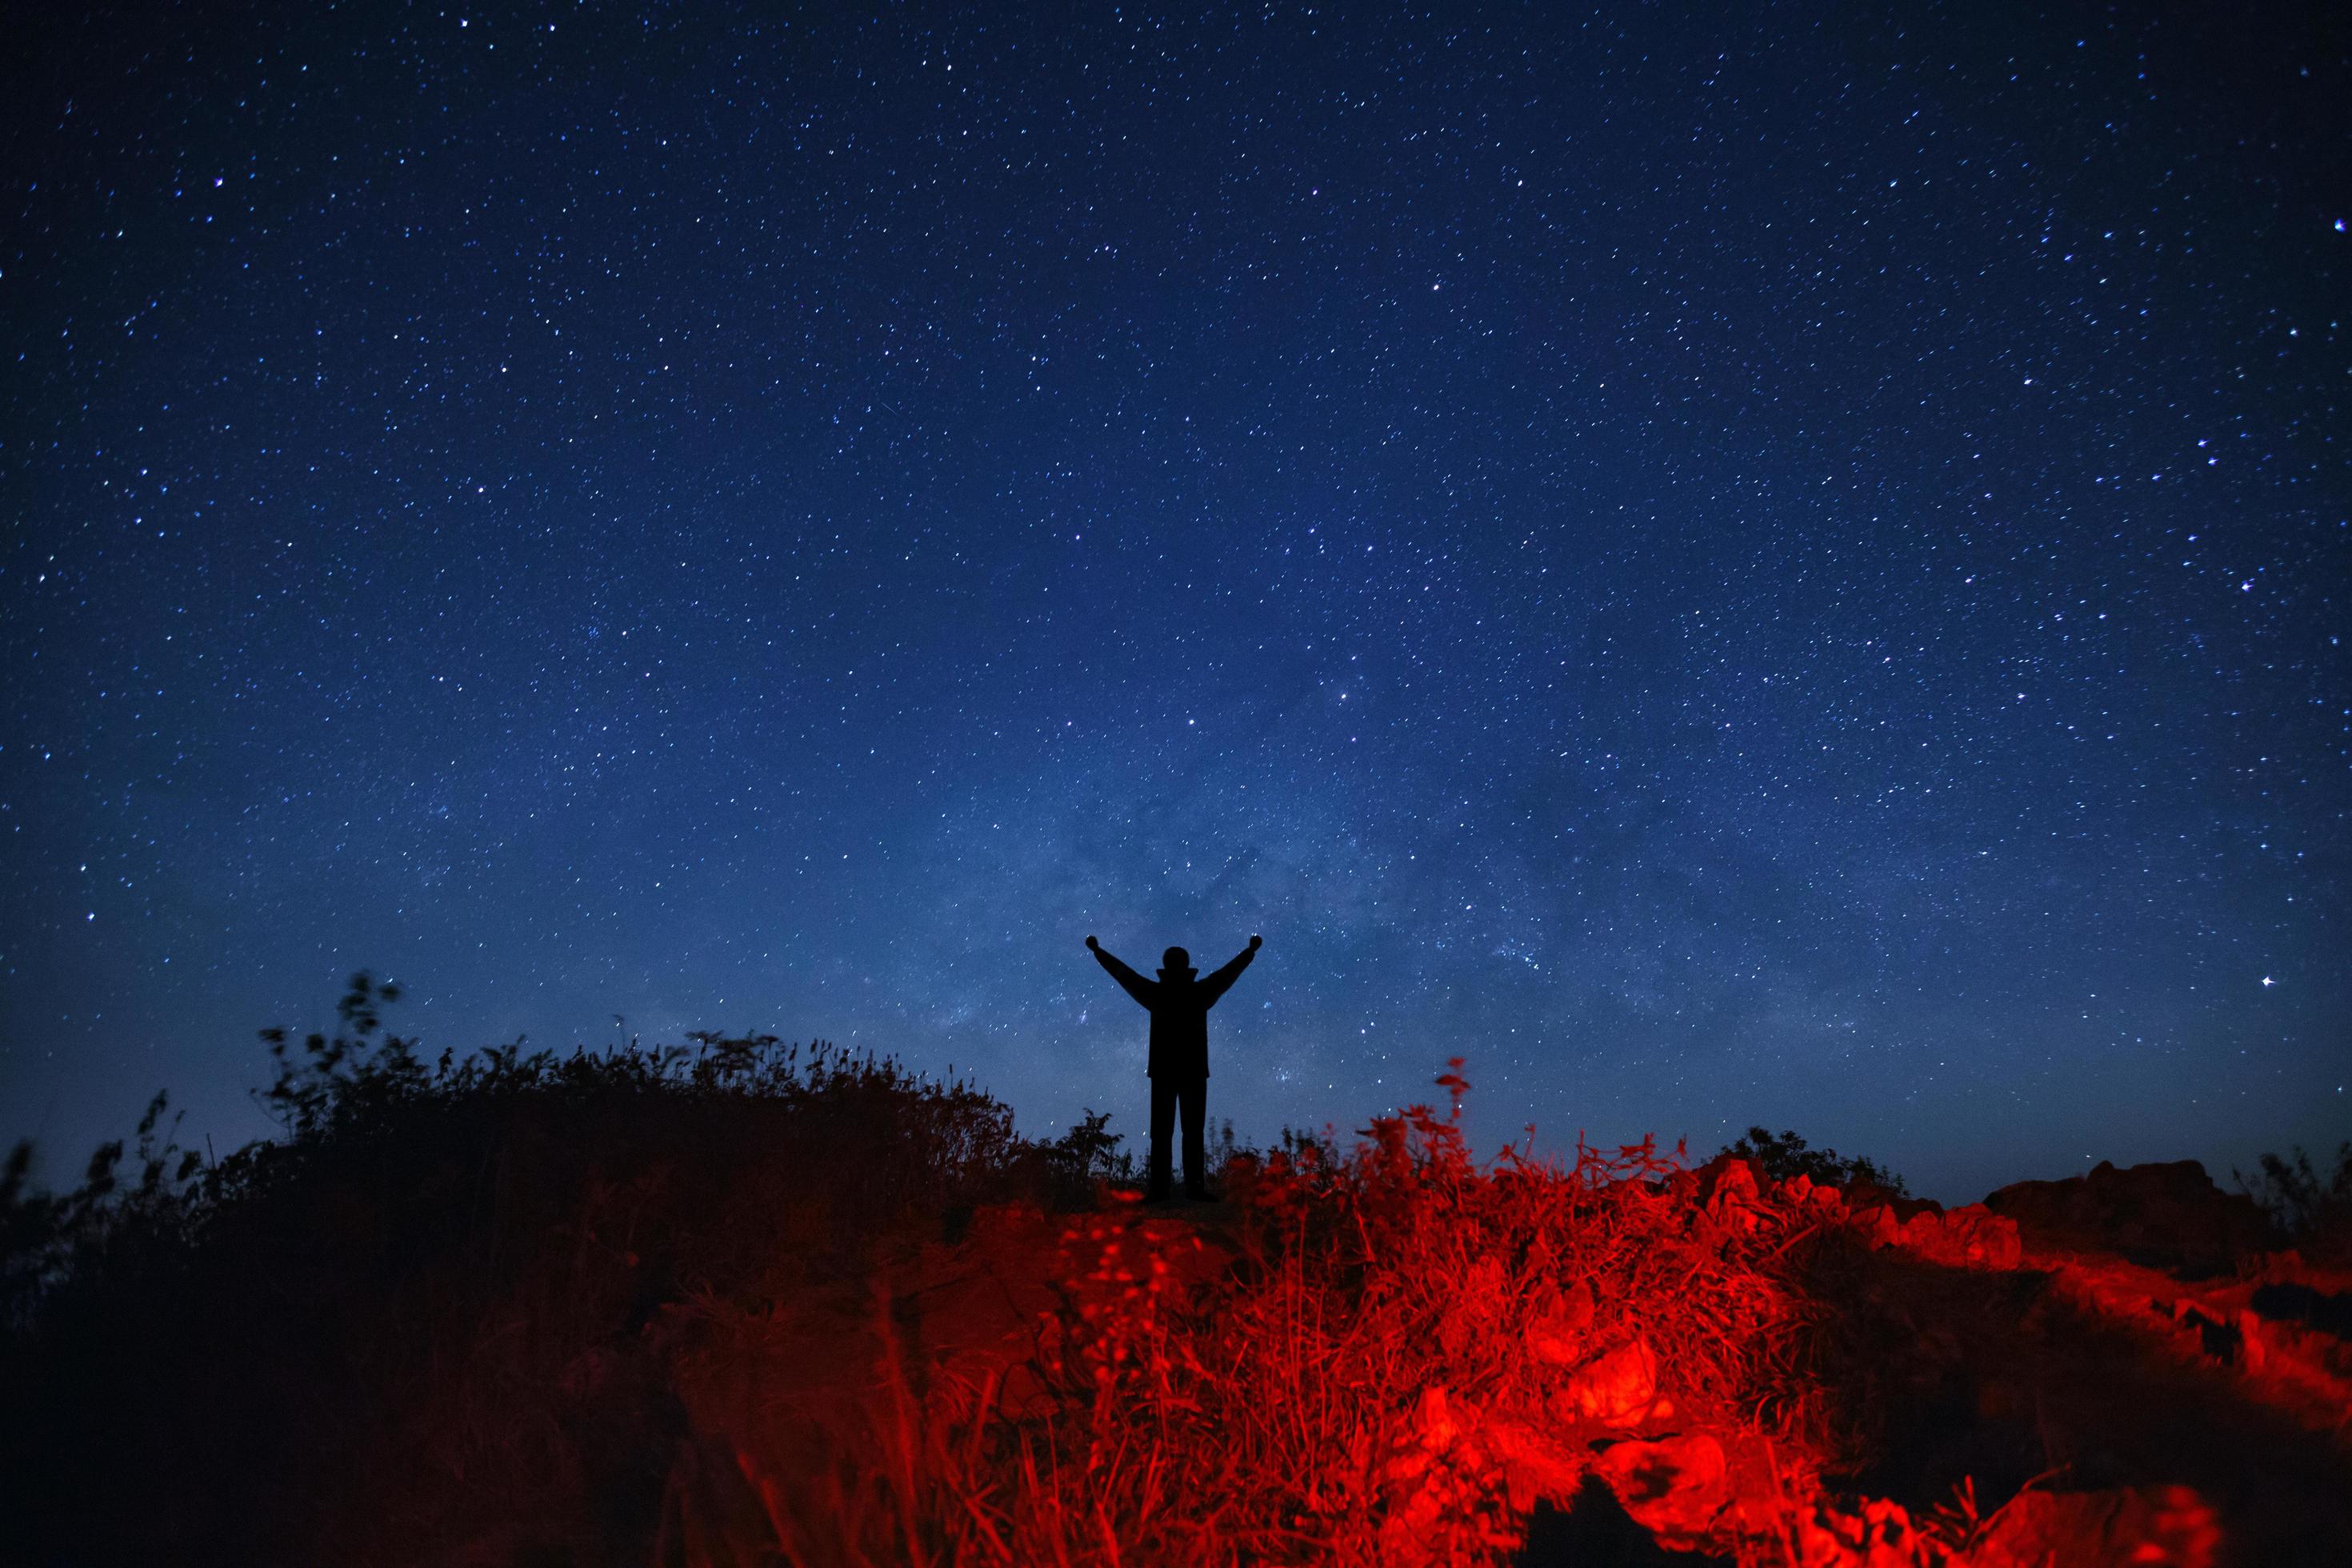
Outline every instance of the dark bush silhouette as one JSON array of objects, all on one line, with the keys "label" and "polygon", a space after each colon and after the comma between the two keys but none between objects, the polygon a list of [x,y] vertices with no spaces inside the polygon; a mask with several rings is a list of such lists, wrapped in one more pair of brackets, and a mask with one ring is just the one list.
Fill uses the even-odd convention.
[{"label": "dark bush silhouette", "polygon": [[1045,1155],[1056,1168],[1075,1179],[1130,1182],[1136,1178],[1134,1155],[1119,1148],[1124,1136],[1107,1131],[1111,1113],[1086,1109],[1078,1124],[1045,1147]]},{"label": "dark bush silhouette", "polygon": [[1843,1186],[1861,1181],[1895,1196],[1906,1196],[1909,1191],[1903,1178],[1867,1157],[1841,1158],[1833,1149],[1812,1149],[1805,1139],[1791,1130],[1775,1135],[1761,1126],[1751,1126],[1745,1135],[1720,1152],[1756,1161],[1766,1178],[1781,1182],[1801,1174],[1814,1182]]},{"label": "dark bush silhouette", "polygon": [[2338,1145],[2333,1173],[2323,1179],[2308,1153],[2298,1145],[2287,1157],[2266,1152],[2258,1159],[2258,1173],[2252,1179],[2233,1170],[2233,1179],[2254,1201],[2289,1244],[2331,1259],[2352,1257],[2352,1141]]},{"label": "dark bush silhouette", "polygon": [[18,1147],[0,1178],[0,1381],[7,1391],[0,1502],[14,1539],[0,1558],[35,1563],[429,1561],[506,1531],[508,1548],[581,1563],[640,1562],[651,1538],[679,1416],[644,1342],[662,1305],[703,1293],[743,1293],[786,1256],[810,1282],[862,1278],[874,1249],[929,1237],[979,1205],[1013,1198],[1066,1205],[1126,1166],[1098,1115],[1049,1150],[1014,1137],[1009,1110],[969,1085],[932,1083],[875,1056],[704,1032],[690,1046],[560,1055],[510,1046],[429,1061],[380,1021],[398,989],[354,976],[332,1036],[264,1031],[278,1069],[261,1097],[285,1131],[211,1164],[172,1146],[159,1096],[132,1150],[101,1148],[79,1187],[59,1196],[31,1190],[29,1148]]}]

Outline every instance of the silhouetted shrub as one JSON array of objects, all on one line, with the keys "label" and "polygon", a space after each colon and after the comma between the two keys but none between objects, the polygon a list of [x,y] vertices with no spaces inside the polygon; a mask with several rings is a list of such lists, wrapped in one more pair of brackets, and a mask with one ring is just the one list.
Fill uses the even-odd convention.
[{"label": "silhouetted shrub", "polygon": [[2233,1170],[2233,1180],[2258,1204],[2289,1244],[2311,1253],[2335,1258],[2352,1255],[2352,1141],[2339,1145],[2333,1172],[2323,1178],[2308,1153],[2297,1145],[2286,1158],[2271,1152],[2259,1156],[2257,1174],[2252,1178]]},{"label": "silhouetted shrub", "polygon": [[810,1288],[866,1276],[877,1250],[938,1237],[943,1216],[1007,1201],[1090,1203],[1088,1182],[1120,1167],[1100,1118],[1058,1155],[1014,1136],[1010,1110],[968,1084],[931,1082],[875,1055],[702,1033],[684,1047],[556,1054],[512,1046],[430,1059],[381,1024],[398,989],[356,975],[331,1035],[264,1031],[277,1070],[259,1097],[285,1131],[209,1165],[172,1147],[159,1097],[132,1151],[103,1147],[71,1193],[34,1191],[24,1147],[0,1173],[1,1512],[16,1533],[6,1551],[27,1562],[401,1562],[539,1553],[584,1564],[643,1560],[680,1419],[646,1329],[667,1302],[748,1291],[786,1257]]},{"label": "silhouetted shrub", "polygon": [[1805,1139],[1791,1130],[1775,1135],[1761,1126],[1751,1126],[1745,1135],[1720,1152],[1756,1161],[1768,1179],[1782,1182],[1801,1174],[1815,1182],[1843,1186],[1862,1181],[1897,1197],[1908,1194],[1905,1179],[1867,1157],[1840,1157],[1833,1149],[1812,1149]]},{"label": "silhouetted shrub", "polygon": [[60,1196],[38,1191],[29,1185],[33,1145],[20,1142],[0,1171],[0,1331],[24,1332],[50,1295],[70,1281],[90,1282],[93,1277],[149,1247],[185,1244],[202,1210],[201,1155],[177,1148],[168,1128],[157,1134],[169,1099],[159,1093],[142,1115],[130,1160],[137,1179],[126,1186],[121,1176],[126,1149],[121,1141],[108,1142],[94,1152],[79,1185]]},{"label": "silhouetted shrub", "polygon": [[1132,1183],[1136,1178],[1134,1155],[1119,1148],[1124,1137],[1108,1131],[1110,1113],[1086,1109],[1078,1124],[1066,1131],[1062,1137],[1044,1146],[1043,1153],[1056,1170],[1079,1182],[1105,1181]]}]

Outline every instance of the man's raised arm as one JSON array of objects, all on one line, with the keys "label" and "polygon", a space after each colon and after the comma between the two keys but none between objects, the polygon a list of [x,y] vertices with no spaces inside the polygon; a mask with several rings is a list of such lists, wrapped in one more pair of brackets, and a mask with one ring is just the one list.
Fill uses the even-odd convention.
[{"label": "man's raised arm", "polygon": [[1226,964],[1212,973],[1202,983],[1209,1004],[1213,1005],[1234,983],[1252,961],[1262,943],[1262,938],[1253,934],[1247,947]]},{"label": "man's raised arm", "polygon": [[1156,983],[1146,979],[1107,950],[1101,948],[1094,936],[1090,935],[1086,940],[1086,945],[1100,963],[1133,999],[1148,1008],[1151,1007]]}]

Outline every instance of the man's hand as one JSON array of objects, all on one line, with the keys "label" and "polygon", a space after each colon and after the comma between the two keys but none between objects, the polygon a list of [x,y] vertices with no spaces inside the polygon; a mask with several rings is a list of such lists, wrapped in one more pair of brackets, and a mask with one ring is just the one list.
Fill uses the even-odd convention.
[{"label": "man's hand", "polygon": [[1251,951],[1255,951],[1263,945],[1263,940],[1260,935],[1253,934],[1249,940],[1248,945]]},{"label": "man's hand", "polygon": [[1085,940],[1085,945],[1089,952],[1098,951],[1098,943],[1096,936],[1089,934]]}]

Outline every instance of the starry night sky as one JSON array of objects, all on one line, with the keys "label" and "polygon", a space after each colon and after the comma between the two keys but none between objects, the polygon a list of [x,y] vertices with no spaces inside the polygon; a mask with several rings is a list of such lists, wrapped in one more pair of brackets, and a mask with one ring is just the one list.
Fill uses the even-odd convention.
[{"label": "starry night sky", "polygon": [[1088,932],[1147,973],[1172,941],[1206,970],[1262,931],[1266,950],[1212,1018],[1212,1110],[1259,1139],[1428,1097],[1445,1057],[1466,1055],[1475,1142],[1685,1136],[1702,1155],[1757,1121],[1880,1159],[1946,1199],[2108,1158],[2233,1162],[2347,1134],[2352,480],[2347,470],[2352,46],[2323,6],[2228,22],[2128,7],[1448,8],[482,6],[362,3],[315,13],[195,5],[14,18],[0,115],[0,1139],[37,1136],[55,1180],[166,1087],[222,1150],[259,1131],[260,1026],[321,1026],[354,968],[407,984],[390,1023],[434,1050],[755,1029],[870,1047],[976,1078],[1047,1135],[1091,1105],[1141,1131],[1144,1019],[1081,948]]}]

